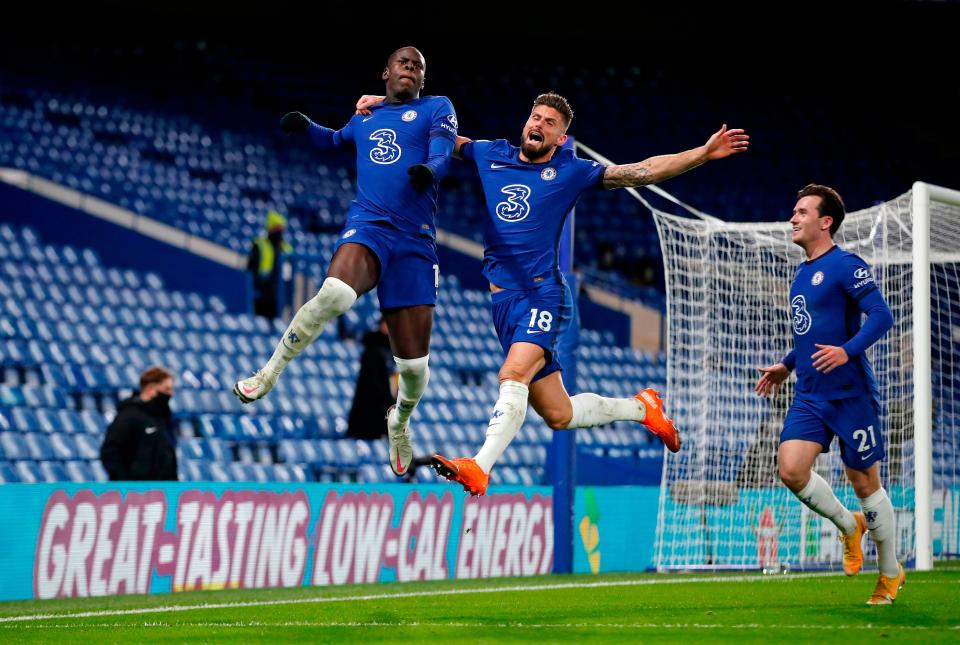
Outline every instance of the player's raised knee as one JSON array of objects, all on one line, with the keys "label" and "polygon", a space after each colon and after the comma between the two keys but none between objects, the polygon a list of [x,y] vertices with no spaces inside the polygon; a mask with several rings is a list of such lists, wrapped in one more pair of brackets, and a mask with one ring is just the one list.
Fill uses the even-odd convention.
[{"label": "player's raised knee", "polygon": [[408,377],[421,376],[428,372],[429,360],[429,354],[421,357],[408,359],[399,358],[395,356],[394,360],[397,366],[397,370],[401,377]]},{"label": "player's raised knee", "polygon": [[337,278],[331,277],[327,277],[320,289],[315,297],[318,305],[335,316],[345,313],[353,304],[357,298],[357,294],[355,290],[346,283]]},{"label": "player's raised knee", "polygon": [[565,414],[558,411],[548,411],[543,418],[544,420],[550,428],[556,431],[568,429],[573,416],[569,412]]}]

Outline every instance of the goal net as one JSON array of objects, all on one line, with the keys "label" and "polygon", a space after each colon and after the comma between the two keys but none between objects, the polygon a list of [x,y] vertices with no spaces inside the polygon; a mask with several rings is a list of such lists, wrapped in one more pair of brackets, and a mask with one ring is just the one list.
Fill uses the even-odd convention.
[{"label": "goal net", "polygon": [[[759,367],[779,361],[793,347],[788,290],[803,251],[791,242],[788,220],[770,223],[729,223],[693,211],[687,216],[671,215],[647,204],[654,213],[663,251],[668,305],[668,409],[682,431],[683,449],[665,459],[655,557],[657,569],[739,568],[836,568],[843,555],[834,525],[805,508],[779,481],[775,456],[783,420],[792,399],[794,375],[779,396],[768,401],[753,394]],[[869,352],[881,393],[881,423],[889,457],[881,464],[882,479],[898,513],[898,556],[909,563],[918,557],[917,530],[921,541],[917,563],[926,569],[930,549],[934,558],[958,555],[957,517],[960,495],[960,374],[953,369],[960,366],[960,193],[917,183],[914,190],[888,202],[848,215],[836,237],[837,244],[867,260],[896,320],[894,326]],[[830,452],[819,457],[815,467],[849,508],[859,509],[858,501],[845,478],[836,442]],[[915,266],[923,266],[929,278],[929,303],[915,294]],[[929,225],[929,246],[913,243],[917,216]],[[914,378],[915,349],[921,376]],[[866,539],[868,562],[874,546]]]}]

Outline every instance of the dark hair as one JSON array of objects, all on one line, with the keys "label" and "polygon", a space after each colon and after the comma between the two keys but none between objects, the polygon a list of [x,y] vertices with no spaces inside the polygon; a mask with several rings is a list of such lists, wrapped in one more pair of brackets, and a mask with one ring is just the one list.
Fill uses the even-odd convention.
[{"label": "dark hair", "polygon": [[547,93],[539,95],[535,100],[533,104],[534,108],[540,105],[544,105],[551,108],[555,109],[563,115],[565,120],[565,129],[568,128],[574,117],[574,113],[566,98],[552,91]]},{"label": "dark hair", "polygon": [[399,48],[393,51],[388,57],[386,64],[389,68],[391,62],[398,53],[402,50],[406,49],[410,49],[416,52],[421,58],[425,58],[417,47],[407,45]]},{"label": "dark hair", "polygon": [[818,208],[819,217],[829,216],[833,218],[830,230],[831,237],[838,231],[845,217],[845,208],[843,200],[837,191],[828,186],[815,184],[808,184],[797,194],[797,199],[807,196],[818,196],[822,199]]},{"label": "dark hair", "polygon": [[153,366],[144,371],[140,376],[140,387],[142,391],[147,386],[153,384],[160,383],[168,379],[173,379],[173,373],[163,367],[157,366]]}]

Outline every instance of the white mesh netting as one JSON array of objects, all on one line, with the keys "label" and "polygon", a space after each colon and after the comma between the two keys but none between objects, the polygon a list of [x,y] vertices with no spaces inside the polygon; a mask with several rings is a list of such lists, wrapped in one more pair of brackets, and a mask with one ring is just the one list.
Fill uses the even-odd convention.
[{"label": "white mesh netting", "polygon": [[[680,217],[653,209],[663,248],[668,304],[668,408],[683,432],[684,450],[665,461],[655,559],[659,569],[790,567],[829,568],[840,566],[841,551],[833,525],[805,509],[779,481],[775,458],[782,421],[793,396],[790,383],[773,402],[757,397],[753,392],[758,367],[779,361],[793,345],[788,294],[795,267],[802,259],[802,250],[791,242],[788,219],[777,223],[730,223],[707,217]],[[882,466],[882,477],[898,512],[898,552],[908,562],[914,554],[913,517],[913,357],[911,193],[847,216],[836,238],[837,243],[867,260],[895,318],[894,328],[869,351],[882,396],[881,422],[889,456]],[[960,207],[932,202],[929,213],[932,341],[934,557],[958,555],[957,517],[960,497],[960,376],[953,367],[960,364]],[[843,472],[837,448],[819,458],[815,468],[832,484],[841,500],[851,508],[860,508]]]}]

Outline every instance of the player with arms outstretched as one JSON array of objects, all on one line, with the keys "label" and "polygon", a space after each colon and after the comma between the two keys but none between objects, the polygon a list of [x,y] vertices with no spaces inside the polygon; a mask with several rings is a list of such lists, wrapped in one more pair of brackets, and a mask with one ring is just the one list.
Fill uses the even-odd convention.
[{"label": "player with arms outstretched", "polygon": [[238,380],[233,391],[245,404],[262,398],[271,390],[286,365],[316,337],[330,320],[346,312],[360,295],[376,287],[399,374],[397,403],[388,413],[388,436],[390,447],[390,466],[399,477],[407,472],[413,457],[408,421],[429,382],[428,355],[439,277],[434,218],[437,208],[437,185],[447,171],[457,135],[457,117],[448,98],[437,96],[420,96],[425,74],[425,58],[415,47],[404,47],[392,53],[382,74],[387,99],[366,115],[355,115],[339,132],[318,125],[299,112],[286,113],[280,124],[287,133],[304,133],[322,151],[350,144],[356,148],[357,196],[348,211],[345,228],[338,242],[323,285],[315,297],[300,307],[268,362],[250,378]]},{"label": "player with arms outstretched", "polygon": [[[499,373],[500,393],[489,422],[485,442],[475,457],[450,459],[435,454],[432,465],[442,476],[462,484],[469,493],[482,496],[487,488],[490,471],[522,426],[529,402],[554,430],[593,427],[624,419],[642,423],[676,453],[680,448],[680,434],[666,415],[658,393],[649,388],[630,398],[609,398],[586,392],[569,397],[561,378],[561,359],[557,350],[559,336],[572,320],[572,296],[559,268],[559,241],[565,219],[582,193],[590,189],[635,187],[664,181],[709,161],[747,150],[748,139],[742,130],[727,130],[725,126],[704,145],[682,153],[652,157],[635,164],[606,166],[577,157],[571,149],[562,149],[574,113],[565,98],[552,92],[538,96],[521,133],[521,146],[513,146],[507,140],[485,141],[458,138],[456,154],[476,167],[483,187],[489,217],[486,224],[483,273],[490,283],[494,324],[506,357]],[[363,97],[357,108],[364,108],[372,97]]]},{"label": "player with arms outstretched", "polygon": [[[794,368],[797,374],[796,393],[785,420],[778,455],[781,481],[809,508],[836,524],[844,546],[843,567],[847,575],[856,575],[863,565],[862,538],[868,529],[877,547],[880,575],[868,605],[892,604],[906,577],[896,557],[894,508],[880,481],[879,463],[886,455],[880,429],[878,389],[866,350],[884,335],[894,323],[892,315],[864,260],[834,244],[833,239],[846,214],[840,194],[826,186],[811,184],[800,190],[791,218],[792,241],[803,248],[807,259],[797,268],[790,292],[793,321],[794,349],[780,362],[761,369],[755,392],[763,396],[775,394]],[[838,439],[845,472],[859,498],[863,512],[850,512],[836,497],[831,487],[812,467],[818,455],[827,452],[835,435]],[[861,316],[868,316],[861,327]]]}]

